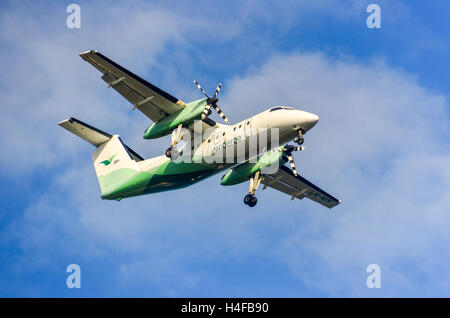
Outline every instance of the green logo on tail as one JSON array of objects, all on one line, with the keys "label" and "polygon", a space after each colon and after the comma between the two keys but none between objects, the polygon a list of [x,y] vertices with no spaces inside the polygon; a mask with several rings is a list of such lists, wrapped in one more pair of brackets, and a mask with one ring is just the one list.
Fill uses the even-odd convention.
[{"label": "green logo on tail", "polygon": [[107,160],[105,160],[99,163],[100,164],[105,164],[103,165],[108,166],[110,163],[111,165],[111,163],[113,159],[116,155],[115,153],[113,156],[112,156]]}]

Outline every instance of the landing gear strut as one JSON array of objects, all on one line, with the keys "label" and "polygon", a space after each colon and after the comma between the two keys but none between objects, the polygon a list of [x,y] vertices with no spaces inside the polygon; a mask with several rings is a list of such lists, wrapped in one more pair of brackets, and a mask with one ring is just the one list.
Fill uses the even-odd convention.
[{"label": "landing gear strut", "polygon": [[261,172],[257,171],[254,176],[250,177],[249,184],[249,194],[247,194],[244,198],[244,203],[250,207],[254,207],[257,203],[257,199],[254,195],[261,181],[260,173]]},{"label": "landing gear strut", "polygon": [[182,124],[179,124],[176,130],[174,129],[172,133],[171,141],[171,145],[165,152],[166,157],[171,158],[172,154],[172,151],[182,139],[186,131],[186,129],[183,130]]}]

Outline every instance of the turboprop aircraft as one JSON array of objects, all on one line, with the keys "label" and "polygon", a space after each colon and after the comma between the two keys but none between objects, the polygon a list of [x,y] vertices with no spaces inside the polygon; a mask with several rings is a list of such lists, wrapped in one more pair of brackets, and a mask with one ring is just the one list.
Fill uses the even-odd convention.
[{"label": "turboprop aircraft", "polygon": [[[112,135],[72,117],[60,122],[59,125],[95,146],[92,158],[100,186],[102,199],[118,200],[139,195],[176,189],[188,186],[227,169],[221,180],[221,186],[233,185],[244,182],[249,182],[249,192],[244,198],[245,205],[253,207],[258,203],[255,194],[260,184],[264,185],[263,190],[269,187],[288,194],[292,200],[307,198],[331,208],[342,202],[300,176],[297,172],[292,153],[303,150],[304,135],[319,121],[318,115],[284,106],[276,106],[232,125],[218,105],[218,97],[221,87],[220,83],[211,98],[195,80],[194,83],[206,98],[186,103],[153,85],[119,65],[95,50],[80,53],[81,58],[90,63],[102,73],[108,88],[113,88],[132,104],[132,110],[138,109],[153,122],[145,131],[143,136],[146,140],[171,135],[171,143],[163,155],[154,158],[144,159],[123,142],[119,135]],[[214,109],[227,124],[220,124],[209,118]],[[286,144],[292,141],[297,145]]]}]

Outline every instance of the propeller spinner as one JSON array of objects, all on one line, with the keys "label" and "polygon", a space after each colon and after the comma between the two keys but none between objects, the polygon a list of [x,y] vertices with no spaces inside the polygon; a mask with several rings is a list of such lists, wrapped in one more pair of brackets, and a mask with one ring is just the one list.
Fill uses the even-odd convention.
[{"label": "propeller spinner", "polygon": [[207,105],[204,110],[201,116],[202,121],[203,120],[211,114],[211,108],[215,108],[214,109],[225,122],[229,124],[230,123],[228,119],[217,104],[218,100],[217,96],[221,89],[222,84],[220,83],[218,84],[213,96],[214,97],[209,97],[203,89],[195,79],[194,83],[201,92],[208,98],[207,101]]}]

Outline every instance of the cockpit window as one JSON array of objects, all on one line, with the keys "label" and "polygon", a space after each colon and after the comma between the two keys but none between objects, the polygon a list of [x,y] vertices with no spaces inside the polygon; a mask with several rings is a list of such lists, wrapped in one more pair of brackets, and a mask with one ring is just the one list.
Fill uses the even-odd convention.
[{"label": "cockpit window", "polygon": [[282,109],[282,107],[274,107],[270,109],[270,112]]},{"label": "cockpit window", "polygon": [[294,109],[290,107],[278,106],[277,107],[273,107],[269,110],[270,112],[282,109],[288,110],[292,110]]}]

